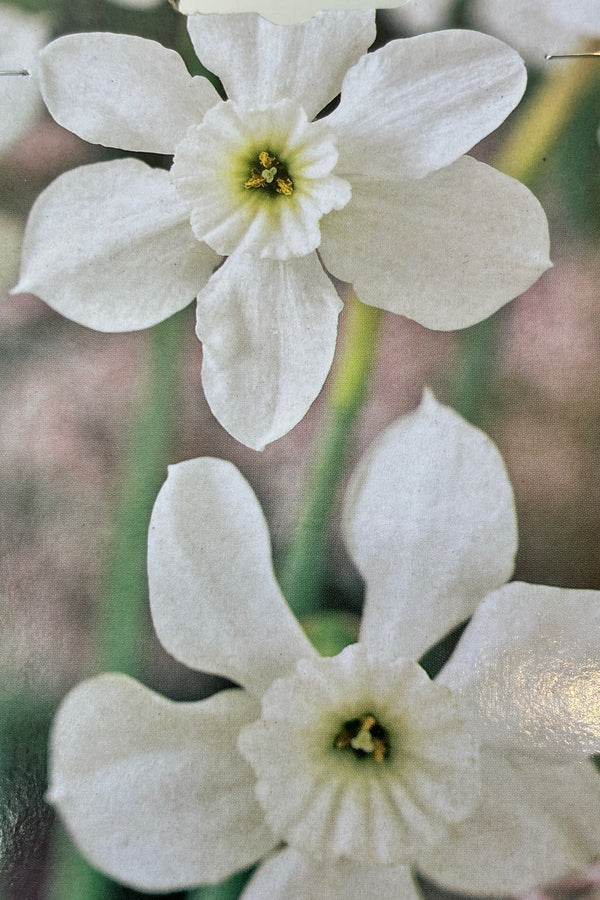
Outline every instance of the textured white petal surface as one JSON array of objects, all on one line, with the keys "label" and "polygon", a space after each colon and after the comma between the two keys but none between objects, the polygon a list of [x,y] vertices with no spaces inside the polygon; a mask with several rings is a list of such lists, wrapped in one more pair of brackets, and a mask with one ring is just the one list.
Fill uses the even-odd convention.
[{"label": "textured white petal surface", "polygon": [[[369,866],[409,863],[419,846],[444,839],[448,824],[466,817],[477,802],[479,794],[477,750],[464,726],[451,693],[430,680],[418,664],[404,659],[391,663],[368,657],[364,647],[355,643],[336,657],[299,661],[295,675],[275,681],[262,699],[262,718],[242,730],[238,746],[257,774],[257,796],[264,808],[266,821],[276,834],[298,850],[324,863],[342,859]],[[389,753],[379,760],[350,746],[336,744],[342,730],[368,714],[387,734]]]},{"label": "textured white petal surface", "polygon": [[541,205],[526,187],[490,167],[465,156],[452,165],[420,180],[398,181],[352,177],[352,199],[343,210],[331,213],[321,221],[321,255],[328,270],[338,277],[353,284],[359,298],[365,303],[407,316],[428,327],[443,330],[461,329],[484,319],[530,286],[550,266],[548,227]]},{"label": "textured white petal surface", "polygon": [[[208,13],[239,13],[256,12],[273,22],[288,25],[305,20],[322,10],[322,0],[296,0],[292,3],[287,0],[176,0],[176,6],[183,14]],[[327,8],[331,10],[355,10],[363,5],[372,10],[366,3],[362,4],[357,0],[327,0]],[[380,0],[379,7],[398,6],[398,0]]]},{"label": "textured white petal surface", "polygon": [[455,30],[423,35],[411,39],[393,41],[375,52],[364,56],[344,78],[340,106],[330,115],[329,122],[338,135],[340,158],[338,170],[341,174],[363,173],[379,180],[421,177],[454,161],[497,127],[519,102],[526,84],[526,69],[517,53],[492,37],[475,32]]},{"label": "textured white petal surface", "polygon": [[379,867],[373,868],[329,861],[322,864],[287,847],[261,864],[241,895],[242,900],[302,900],[368,900],[375,897],[379,900],[420,900],[421,895],[415,886],[408,867]]},{"label": "textured white petal surface", "polygon": [[179,54],[153,41],[134,36],[99,32],[64,36],[51,43],[41,54],[41,87],[45,102],[55,120],[87,141],[127,150],[171,154],[189,126],[200,121],[203,115],[219,98],[211,84],[204,78],[191,78]]},{"label": "textured white petal surface", "polygon": [[151,611],[157,634],[166,649],[182,662],[194,668],[219,674],[241,683],[258,695],[277,677],[289,672],[299,658],[312,656],[316,654],[281,595],[272,570],[269,535],[263,515],[252,489],[234,466],[222,460],[202,458],[169,467],[169,476],[158,495],[151,518],[148,543],[148,569]]},{"label": "textured white petal surface", "polygon": [[0,153],[4,152],[16,141],[31,129],[42,112],[42,104],[37,80],[38,52],[47,39],[48,26],[44,17],[28,15],[11,6],[0,5],[0,68],[19,71],[23,69],[31,74],[24,76],[3,76],[0,94]]},{"label": "textured white petal surface", "polygon": [[569,30],[578,29],[582,35],[596,37],[600,35],[600,8],[596,0],[575,0],[569,4],[563,0],[545,0],[544,5],[547,15],[553,18]]},{"label": "textured white petal surface", "polygon": [[253,777],[250,768],[236,750],[237,731],[257,714],[257,703],[242,691],[227,691],[199,703],[178,704],[165,699],[123,675],[106,675],[81,683],[64,700],[54,724],[51,743],[49,799],[58,810],[81,851],[96,866],[118,880],[143,890],[162,891],[219,880],[253,862],[273,847],[275,841],[267,829],[253,793]]},{"label": "textured white petal surface", "polygon": [[587,761],[563,765],[521,755],[505,756],[489,752],[482,754],[482,804],[472,817],[451,827],[447,841],[420,853],[417,860],[418,868],[433,880],[450,889],[478,896],[522,895],[528,890],[581,868],[598,857],[600,850],[600,779],[593,765]]},{"label": "textured white petal surface", "polygon": [[124,331],[140,329],[153,325],[186,306],[206,282],[218,261],[214,252],[194,238],[186,217],[186,210],[166,172],[150,168],[137,160],[127,159],[85,166],[65,173],[53,182],[38,198],[30,214],[24,239],[21,275],[15,292],[33,292],[66,317],[99,331]]},{"label": "textured white petal surface", "polygon": [[[188,21],[188,29],[198,56],[205,66],[220,76],[228,96],[244,108],[262,108],[283,99],[292,99],[305,109],[311,119],[339,93],[345,73],[366,51],[375,38],[374,10],[347,12],[318,12],[316,3],[312,10],[318,14],[304,24],[281,28],[254,14],[239,15],[191,16]],[[276,0],[272,9],[280,9],[284,17],[290,13],[292,20],[301,18],[301,3]],[[211,9],[202,12],[228,12],[221,0]],[[235,53],[230,52],[233,45],[236,49]]]},{"label": "textured white petal surface", "polygon": [[[323,215],[334,209],[340,209],[350,200],[351,190],[348,182],[331,174],[338,158],[334,136],[323,122],[308,122],[305,111],[290,101],[284,100],[265,109],[242,111],[234,102],[222,103],[208,113],[201,124],[188,130],[186,137],[178,144],[170,176],[183,200],[189,205],[191,226],[196,237],[224,256],[238,251],[251,252],[263,258],[282,259],[306,255],[318,247],[321,237],[319,223]],[[268,172],[259,160],[265,152],[275,167]],[[282,179],[289,184],[289,196],[276,187]],[[250,186],[250,178],[258,179],[260,186]],[[269,183],[263,177],[264,173],[271,178]]]},{"label": "textured white petal surface", "polygon": [[350,483],[344,511],[345,534],[348,548],[366,581],[367,594],[361,627],[361,639],[373,652],[391,660],[401,655],[416,658],[457,624],[469,616],[488,591],[502,584],[511,576],[517,543],[517,529],[512,489],[500,454],[487,436],[426,394],[419,408],[390,426],[375,442],[361,462]]},{"label": "textured white petal surface", "polygon": [[600,592],[531,585],[515,582],[489,595],[479,607],[440,678],[442,682],[462,692],[466,713],[471,715],[474,728],[487,743],[531,750],[546,751],[553,756],[586,755],[600,751]]},{"label": "textured white petal surface", "polygon": [[332,362],[341,301],[315,255],[284,262],[257,259],[249,255],[235,254],[216,272],[198,298],[197,333],[203,344],[202,378],[205,394],[214,414],[232,435],[248,446],[259,449],[286,433],[302,418],[320,390]]}]

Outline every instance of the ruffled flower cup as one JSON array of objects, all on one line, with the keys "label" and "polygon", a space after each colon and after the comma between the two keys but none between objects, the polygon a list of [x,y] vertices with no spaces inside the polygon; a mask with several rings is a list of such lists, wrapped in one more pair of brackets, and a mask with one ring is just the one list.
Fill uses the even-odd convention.
[{"label": "ruffled flower cup", "polygon": [[[374,11],[320,13],[301,26],[275,26],[256,15],[192,16],[187,23],[200,60],[221,78],[229,99],[223,102],[207,78],[190,76],[177,53],[133,35],[79,34],[59,38],[42,53],[43,97],[56,120],[89,141],[129,150],[175,155],[170,173],[130,158],[81,167],[62,175],[37,199],[27,226],[19,290],[36,293],[66,317],[98,330],[121,331],[151,326],[187,305],[197,294],[197,333],[203,343],[203,388],[214,415],[234,437],[257,450],[284,434],[301,419],[321,388],[332,361],[341,302],[327,273],[352,284],[362,302],[411,317],[432,329],[457,329],[481,320],[528,287],[549,266],[547,222],[539,203],[523,185],[463,153],[501,123],[522,97],[526,76],[520,57],[493,38],[472,32],[450,31],[392,43],[371,54],[365,54],[375,36]],[[332,113],[315,121],[315,116],[341,91],[341,101]]]},{"label": "ruffled flower cup", "polygon": [[[172,466],[154,507],[149,534],[149,597],[156,631],[167,650],[188,666],[225,676],[241,685],[199,702],[175,704],[121,674],[102,675],[77,686],[62,703],[52,733],[49,796],[81,850],[100,870],[141,890],[172,890],[219,880],[262,859],[243,893],[244,900],[416,899],[419,895],[411,874],[415,867],[448,888],[493,896],[516,893],[588,862],[600,852],[600,779],[587,757],[600,749],[599,689],[600,593],[510,582],[517,537],[512,491],[499,453],[487,437],[427,395],[417,411],[390,426],[368,452],[350,483],[343,516],[348,550],[366,580],[367,590],[359,641],[332,658],[319,657],[287,606],[274,577],[266,523],[251,488],[231,463],[202,458]],[[425,651],[469,616],[473,616],[447,665],[432,681],[418,662]]]}]

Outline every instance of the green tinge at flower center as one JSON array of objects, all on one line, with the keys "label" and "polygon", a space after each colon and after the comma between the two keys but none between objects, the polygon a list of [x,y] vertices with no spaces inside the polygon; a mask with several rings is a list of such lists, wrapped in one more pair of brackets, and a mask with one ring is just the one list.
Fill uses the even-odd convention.
[{"label": "green tinge at flower center", "polygon": [[243,186],[247,189],[258,189],[273,194],[277,194],[290,197],[295,189],[287,168],[276,156],[266,149],[257,154],[256,165],[251,168],[249,175]]}]

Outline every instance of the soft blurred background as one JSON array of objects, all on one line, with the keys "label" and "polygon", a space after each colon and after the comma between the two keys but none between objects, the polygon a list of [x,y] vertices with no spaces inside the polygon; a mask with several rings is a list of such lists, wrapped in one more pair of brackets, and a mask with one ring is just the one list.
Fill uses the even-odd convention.
[{"label": "soft blurred background", "polygon": [[[130,485],[130,505],[140,504],[134,519],[124,524],[120,511],[133,434],[151,382],[152,333],[99,334],[63,319],[34,297],[8,295],[16,277],[21,236],[27,211],[42,188],[68,168],[107,157],[107,151],[87,145],[55,124],[34,101],[20,133],[3,143],[0,170],[0,592],[0,895],[10,900],[77,899],[64,872],[74,864],[44,802],[47,733],[54,709],[69,687],[97,670],[106,655],[97,638],[104,613],[103,598],[114,588],[114,559],[144,547],[149,498]],[[577,68],[563,121],[548,135],[526,180],[545,205],[551,224],[554,267],[529,292],[484,324],[455,335],[433,332],[399,317],[385,316],[376,368],[346,470],[381,428],[417,404],[425,384],[492,435],[503,453],[516,494],[520,526],[518,579],[577,588],[600,588],[600,154],[596,134],[600,118],[600,61],[544,63],[544,52],[579,47],[578,36],[545,31],[538,20],[537,31],[520,32],[530,68],[530,88],[520,111],[473,153],[488,162],[497,159],[512,132],[540,134],[541,111],[569,66]],[[172,431],[156,476],[155,492],[164,477],[166,463],[210,454],[234,461],[251,482],[269,519],[277,559],[291,533],[322,420],[324,391],[300,426],[260,454],[242,447],[221,428],[208,409],[200,384],[201,346],[194,337],[192,307],[179,315],[183,347],[175,362],[167,356],[162,364],[173,372]],[[0,5],[0,66],[34,65],[34,55],[23,37],[24,60],[2,58],[8,32],[5,16],[27,11],[35,45],[67,32],[104,29],[142,34],[188,52],[182,20],[167,3],[111,3],[106,0],[26,0]],[[497,29],[509,40],[511,26],[483,16],[486,5],[415,0],[403,12],[380,15],[380,42],[425,28],[455,25]],[[196,699],[215,689],[216,680],[186,670],[160,649],[146,615],[136,635],[144,682],[175,699]],[[329,538],[325,606],[357,612],[363,586],[344,551],[335,515]],[[138,896],[105,881],[94,895],[109,898]],[[140,452],[132,462],[143,472],[146,457]],[[142,554],[139,589],[145,609]],[[0,92],[18,89],[2,77]],[[426,897],[449,896],[424,887]],[[593,896],[580,890],[567,896]]]}]

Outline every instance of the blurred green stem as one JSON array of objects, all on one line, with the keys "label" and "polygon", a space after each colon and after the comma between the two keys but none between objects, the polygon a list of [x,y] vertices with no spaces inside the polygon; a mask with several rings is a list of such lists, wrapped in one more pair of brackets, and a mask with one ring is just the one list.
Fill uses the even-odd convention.
[{"label": "blurred green stem", "polygon": [[286,599],[297,617],[303,617],[319,608],[324,578],[328,527],[332,508],[340,478],[343,473],[355,422],[362,406],[377,347],[381,310],[360,303],[352,291],[349,301],[347,329],[342,354],[334,370],[322,432],[319,439],[299,519],[279,571],[279,581]]},{"label": "blurred green stem", "polygon": [[[99,599],[97,629],[99,647],[96,669],[118,671],[137,676],[143,675],[148,619],[146,577],[146,552],[148,524],[155,497],[165,475],[178,371],[179,353],[185,314],[178,314],[148,331],[150,368],[145,397],[141,400],[139,416],[132,429],[117,506],[112,542],[108,552],[105,581]],[[120,894],[120,888],[91,868],[60,828],[55,835],[47,900],[83,899],[88,900],[107,900]]]}]

